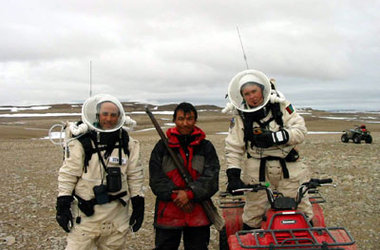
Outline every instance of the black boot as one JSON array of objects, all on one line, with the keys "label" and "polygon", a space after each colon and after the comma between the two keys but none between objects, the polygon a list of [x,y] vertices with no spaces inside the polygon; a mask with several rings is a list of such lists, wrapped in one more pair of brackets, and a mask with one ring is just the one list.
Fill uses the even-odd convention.
[{"label": "black boot", "polygon": [[258,227],[251,227],[248,225],[244,223],[243,224],[243,230],[250,230],[261,229]]}]

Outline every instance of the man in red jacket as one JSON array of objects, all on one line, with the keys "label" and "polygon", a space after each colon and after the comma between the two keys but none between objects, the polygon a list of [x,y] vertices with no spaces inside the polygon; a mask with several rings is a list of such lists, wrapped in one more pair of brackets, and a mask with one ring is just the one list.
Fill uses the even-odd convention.
[{"label": "man in red jacket", "polygon": [[210,234],[210,222],[203,209],[200,202],[211,198],[218,190],[218,183],[220,164],[215,149],[211,142],[205,139],[205,133],[195,125],[197,120],[197,112],[194,106],[188,103],[180,103],[174,111],[173,120],[176,126],[168,129],[166,133],[169,145],[179,157],[186,168],[194,180],[190,187],[186,185],[168,152],[162,140],[158,142],[152,152],[149,164],[150,182],[150,186],[153,192],[156,196],[156,203],[154,225],[156,234],[155,239],[156,249],[178,249],[182,234],[185,249],[208,249]]}]

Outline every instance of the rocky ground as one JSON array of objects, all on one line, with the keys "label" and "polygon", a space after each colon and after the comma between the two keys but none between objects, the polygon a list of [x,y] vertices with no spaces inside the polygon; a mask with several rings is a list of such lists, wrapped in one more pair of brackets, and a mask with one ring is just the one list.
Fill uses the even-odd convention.
[{"label": "rocky ground", "polygon": [[[54,145],[48,140],[37,139],[47,135],[47,129],[56,122],[64,120],[60,118],[48,119],[8,119],[0,118],[0,150],[1,154],[0,169],[0,249],[65,249],[65,232],[55,223],[55,204],[57,192],[57,173],[62,161],[62,152],[60,147]],[[304,143],[300,146],[301,160],[311,168],[314,177],[323,178],[331,177],[338,186],[324,188],[320,190],[327,202],[322,204],[327,226],[337,226],[346,227],[358,243],[358,249],[378,249],[380,242],[380,207],[379,203],[380,195],[379,185],[380,181],[380,166],[379,162],[380,148],[380,123],[374,123],[367,126],[372,132],[374,140],[372,144],[341,143],[339,134],[314,134],[308,135]],[[199,125],[204,129],[215,146],[219,155],[222,169],[220,176],[220,189],[224,191],[226,184],[225,167],[223,155],[223,142],[225,135],[215,133],[228,130],[228,116],[205,112],[200,114]],[[145,222],[139,232],[128,236],[129,243],[127,249],[152,249],[154,236],[153,225],[154,196],[148,187],[146,194]],[[320,114],[316,116],[307,115],[305,118],[310,131],[341,131],[361,122],[360,120],[354,121],[338,121],[319,118]],[[143,132],[136,131],[130,134],[141,142],[141,162],[147,170],[150,153],[158,137],[152,130]],[[139,123],[137,130],[152,127],[144,115],[134,117]],[[211,238],[210,249],[218,249],[218,233],[213,229]],[[160,116],[165,121],[171,116]],[[213,200],[219,201],[216,195]]]}]

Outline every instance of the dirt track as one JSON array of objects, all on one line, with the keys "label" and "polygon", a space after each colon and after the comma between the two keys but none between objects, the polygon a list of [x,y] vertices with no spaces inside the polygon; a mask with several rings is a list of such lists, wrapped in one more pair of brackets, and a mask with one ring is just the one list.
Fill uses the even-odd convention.
[{"label": "dirt track", "polygon": [[[47,140],[33,139],[47,135],[47,130],[52,124],[65,120],[61,118],[47,119],[21,119],[0,118],[0,148],[1,152],[0,183],[2,192],[0,194],[0,249],[64,249],[65,243],[65,232],[55,223],[55,206],[57,187],[57,173],[62,161],[62,153],[59,147],[55,146]],[[380,149],[380,123],[368,124],[375,141],[371,144],[355,144],[351,142],[346,144],[340,142],[340,134],[320,135],[308,135],[304,144],[300,145],[302,161],[312,168],[313,176],[323,178],[331,177],[338,186],[334,188],[323,188],[321,191],[327,201],[323,206],[325,215],[326,225],[331,226],[345,226],[357,241],[359,249],[377,249],[380,244],[380,206],[378,202],[380,195],[379,185],[380,179],[379,173],[380,167],[379,161]],[[220,189],[224,190],[226,185],[225,166],[223,156],[223,148],[225,135],[217,135],[216,132],[227,131],[228,127],[228,116],[211,113],[201,113],[198,125],[204,129],[215,146],[219,155],[222,168],[220,175]],[[154,197],[148,187],[146,195],[146,204],[145,219],[142,229],[134,235],[129,235],[129,245],[127,249],[153,249],[154,232],[152,225],[153,219]],[[305,117],[309,131],[340,131],[361,121],[338,121],[321,119]],[[143,165],[147,170],[150,153],[158,137],[154,131],[130,133],[135,138],[140,140],[142,146],[141,159]],[[145,116],[136,116],[139,125],[138,129],[151,127]],[[218,243],[218,237],[214,229],[209,249],[217,249]]]}]

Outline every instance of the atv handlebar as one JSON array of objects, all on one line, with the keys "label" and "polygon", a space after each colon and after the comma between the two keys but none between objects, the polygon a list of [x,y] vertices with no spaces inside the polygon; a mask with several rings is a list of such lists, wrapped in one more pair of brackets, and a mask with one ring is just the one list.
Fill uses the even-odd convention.
[{"label": "atv handlebar", "polygon": [[[256,192],[260,190],[263,190],[270,189],[270,188],[269,184],[260,184],[262,183],[258,184],[247,185],[243,188],[232,190],[232,193],[243,192]],[[333,182],[334,181],[330,178],[322,179],[312,178],[307,182],[303,183],[301,186],[303,186],[307,188],[307,189],[314,188],[321,186],[325,184],[329,184]]]},{"label": "atv handlebar", "polygon": [[269,186],[261,184],[254,184],[250,185],[247,185],[243,188],[238,189],[234,190],[232,190],[232,193],[245,192],[256,192],[260,190],[265,190],[270,187]]},{"label": "atv handlebar", "polygon": [[326,184],[331,183],[334,181],[330,178],[324,179],[317,179],[313,178],[308,182],[311,182],[319,184]]},{"label": "atv handlebar", "polygon": [[[301,201],[303,197],[310,189],[314,189],[320,186],[329,184],[333,182],[334,181],[330,178],[324,179],[311,178],[309,181],[304,183],[299,186],[296,199],[295,200],[296,204],[298,205]],[[271,204],[272,205],[273,205],[276,198],[275,198],[272,190],[269,185],[269,183],[261,184],[262,183],[258,184],[248,185],[245,187],[240,189],[232,190],[232,193],[243,192],[256,192],[260,190],[265,190],[267,194],[268,200]]]},{"label": "atv handlebar", "polygon": [[334,181],[330,178],[325,179],[321,179],[311,178],[309,182],[306,182],[301,185],[307,188],[307,190],[310,189],[314,189],[320,186],[332,183]]},{"label": "atv handlebar", "polygon": [[[309,182],[306,182],[304,183],[299,187],[296,199],[296,203],[299,204],[306,193],[311,189],[311,190],[315,190],[318,187],[325,185],[331,184],[334,181],[330,178],[323,179],[311,178]],[[335,185],[334,186],[335,188]]]}]

